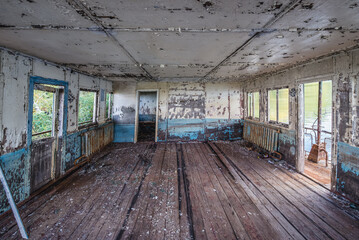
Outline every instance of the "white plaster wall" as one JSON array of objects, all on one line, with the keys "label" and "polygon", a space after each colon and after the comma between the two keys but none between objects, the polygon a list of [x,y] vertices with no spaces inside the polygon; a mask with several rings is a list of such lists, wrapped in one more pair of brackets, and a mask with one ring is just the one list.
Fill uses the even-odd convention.
[{"label": "white plaster wall", "polygon": [[87,76],[87,75],[80,74],[79,77],[79,87],[84,89],[95,90],[99,90],[100,86],[100,79],[96,77]]},{"label": "white plaster wall", "polygon": [[114,121],[117,123],[121,122],[125,124],[134,124],[135,120],[135,115],[134,111],[132,114],[127,114],[126,110],[131,109],[135,110],[136,104],[136,83],[134,82],[116,82],[113,87],[114,97],[114,113],[113,111]]},{"label": "white plaster wall", "polygon": [[[99,96],[99,115],[98,119],[99,123],[103,123],[106,122],[106,115],[105,115],[107,110],[106,107],[106,92],[108,91],[107,88],[107,81],[102,81],[104,80],[99,79],[99,89],[100,87]],[[103,93],[103,97],[102,95]]]},{"label": "white plaster wall", "polygon": [[28,93],[29,77],[32,67],[31,60],[28,58],[11,54],[7,52],[2,52],[2,72],[4,81],[3,98],[2,121],[3,129],[6,133],[6,140],[2,142],[2,146],[5,152],[9,152],[13,149],[26,146],[28,105]]},{"label": "white plaster wall", "polygon": [[157,105],[156,107],[157,100],[157,96],[155,92],[143,92],[140,94],[139,105],[139,114],[146,114],[144,115],[150,114],[155,115],[156,113]]},{"label": "white plaster wall", "polygon": [[[0,139],[2,148],[9,152],[25,146],[27,135],[29,80],[29,76],[36,76],[69,82],[68,121],[68,132],[72,132],[77,130],[77,115],[78,95],[80,87],[99,91],[102,90],[112,92],[112,82],[96,77],[92,77],[75,72],[67,68],[54,64],[48,63],[36,58],[32,58],[13,51],[1,50],[0,54]],[[105,122],[105,101],[99,103],[99,123]],[[3,137],[4,129],[6,132],[6,142]]]},{"label": "white plaster wall", "polygon": [[230,115],[230,99],[230,84],[228,83],[215,83],[209,82],[211,83],[206,83],[205,92],[206,90],[206,103],[205,108],[206,118],[209,119],[228,119]]},{"label": "white plaster wall", "polygon": [[192,99],[205,98],[205,118],[220,119],[240,119],[243,115],[243,93],[241,83],[237,82],[210,82],[203,84],[198,83],[182,82],[172,83],[174,82],[141,82],[137,83],[131,82],[119,82],[114,84],[113,89],[114,87],[115,98],[114,102],[115,106],[115,115],[120,115],[122,106],[127,107],[136,105],[136,90],[159,89],[159,119],[165,119],[170,115],[174,116],[183,111],[185,116],[186,110],[180,105],[176,108],[173,107],[168,111],[168,103],[173,99],[178,102],[183,101],[183,96],[191,96]]},{"label": "white plaster wall", "polygon": [[67,78],[65,78],[66,71],[64,68],[47,63],[37,59],[34,59],[33,62],[33,76],[41,76],[39,77],[54,79],[63,81]]},{"label": "white plaster wall", "polygon": [[69,132],[73,132],[77,130],[77,121],[78,117],[77,110],[78,103],[77,99],[78,99],[79,79],[79,74],[75,72],[67,71],[66,74],[66,78],[69,84],[68,86],[69,90],[68,99],[68,124],[67,122]]}]

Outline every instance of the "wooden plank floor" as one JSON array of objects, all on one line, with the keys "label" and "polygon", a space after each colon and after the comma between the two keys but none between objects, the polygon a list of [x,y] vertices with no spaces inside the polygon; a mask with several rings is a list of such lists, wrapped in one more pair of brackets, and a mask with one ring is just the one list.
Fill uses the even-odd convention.
[{"label": "wooden plank floor", "polygon": [[[258,158],[256,152],[251,152],[242,147],[240,142],[218,142],[214,143],[164,143],[112,144],[85,166],[58,185],[33,198],[19,209],[31,239],[208,239],[359,239],[359,222],[356,211],[348,209],[348,203],[331,194],[328,190],[299,174]],[[0,219],[0,239],[19,239],[20,236],[12,214]]]}]

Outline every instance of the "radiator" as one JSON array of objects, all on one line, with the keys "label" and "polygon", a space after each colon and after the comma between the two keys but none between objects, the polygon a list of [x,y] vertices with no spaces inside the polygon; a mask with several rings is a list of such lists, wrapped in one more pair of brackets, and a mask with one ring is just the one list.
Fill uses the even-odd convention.
[{"label": "radiator", "polygon": [[112,123],[111,123],[93,130],[88,131],[82,134],[81,139],[81,145],[82,156],[86,156],[87,157],[95,153],[113,141],[113,135],[114,127]]},{"label": "radiator", "polygon": [[270,152],[278,152],[278,140],[280,131],[275,129],[274,129],[261,125],[247,121],[244,122],[243,138],[248,141],[259,146],[260,147]]}]

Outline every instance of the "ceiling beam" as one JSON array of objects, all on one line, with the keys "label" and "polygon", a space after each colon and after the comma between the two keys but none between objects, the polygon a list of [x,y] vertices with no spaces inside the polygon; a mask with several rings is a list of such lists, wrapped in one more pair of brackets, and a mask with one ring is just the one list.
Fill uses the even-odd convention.
[{"label": "ceiling beam", "polygon": [[146,76],[152,80],[155,80],[153,76],[145,69],[143,68],[141,63],[138,62],[122,44],[112,35],[111,31],[104,26],[103,25],[90,11],[80,0],[66,0],[68,4],[74,8],[79,14],[90,19],[93,23],[99,26],[100,30],[104,32],[111,41],[117,46],[122,49],[125,53],[135,64],[144,74]]},{"label": "ceiling beam", "polygon": [[[206,74],[201,78],[201,81],[205,80],[208,77],[234,56],[240,51],[244,49],[247,46],[256,38],[262,33],[266,33],[263,31],[258,31],[260,32],[256,32],[241,45],[230,54],[226,57],[218,64]],[[264,25],[261,29],[268,29],[276,22],[286,14],[298,5],[303,0],[296,0],[292,1],[282,10]]]},{"label": "ceiling beam", "polygon": [[129,32],[133,33],[140,32],[147,32],[154,33],[163,32],[186,33],[252,33],[259,32],[257,33],[270,32],[325,32],[329,31],[348,32],[358,32],[359,28],[327,27],[329,28],[258,28],[252,29],[232,28],[234,29],[226,28],[205,28],[201,29],[173,27],[165,28],[123,28],[91,27],[83,27],[48,25],[40,25],[22,26],[4,25],[0,25],[0,30],[44,30],[75,31],[104,31],[104,29],[110,32],[112,31],[121,32]]}]

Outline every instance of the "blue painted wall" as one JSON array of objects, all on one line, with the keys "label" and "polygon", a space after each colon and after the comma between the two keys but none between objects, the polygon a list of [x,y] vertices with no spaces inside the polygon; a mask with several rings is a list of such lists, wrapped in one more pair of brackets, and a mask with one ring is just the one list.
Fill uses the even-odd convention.
[{"label": "blue painted wall", "polygon": [[[21,149],[17,151],[7,154],[0,156],[0,163],[12,193],[15,200],[17,202],[21,201],[29,197],[30,193],[30,152],[26,149]],[[0,185],[0,213],[1,213],[9,209],[9,204],[2,185]]]},{"label": "blue painted wall", "polygon": [[[204,141],[227,140],[237,140],[242,138],[243,121],[239,119],[228,120],[224,119],[176,119],[166,120],[160,119],[158,123],[158,134],[157,139],[159,142],[172,141]],[[133,142],[134,138],[135,124],[115,124],[115,129],[114,142]]]},{"label": "blue painted wall", "polygon": [[359,148],[355,147],[343,142],[338,142],[337,161],[337,191],[347,196],[354,201],[359,202]]},{"label": "blue painted wall", "polygon": [[140,122],[145,121],[155,122],[156,120],[156,115],[154,114],[139,114],[139,120]]},{"label": "blue painted wall", "polygon": [[114,142],[134,142],[134,138],[135,124],[115,124],[114,129]]}]

